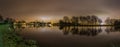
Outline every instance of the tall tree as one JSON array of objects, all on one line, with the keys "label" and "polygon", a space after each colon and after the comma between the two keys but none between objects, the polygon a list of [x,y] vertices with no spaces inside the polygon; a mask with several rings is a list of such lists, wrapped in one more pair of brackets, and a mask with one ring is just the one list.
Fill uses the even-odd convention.
[{"label": "tall tree", "polygon": [[101,24],[102,22],[102,20],[100,19],[98,19],[98,23]]},{"label": "tall tree", "polygon": [[63,25],[64,24],[63,20],[59,20],[59,25]]},{"label": "tall tree", "polygon": [[66,24],[67,23],[69,22],[69,17],[65,16],[63,18]]},{"label": "tall tree", "polygon": [[90,16],[92,17],[92,20],[95,25],[97,22],[98,17],[94,15]]},{"label": "tall tree", "polygon": [[74,16],[73,16],[71,20],[73,24],[78,24],[79,18]]},{"label": "tall tree", "polygon": [[0,21],[3,21],[3,18],[1,14],[0,17]]},{"label": "tall tree", "polygon": [[79,19],[80,23],[83,24],[88,24],[88,22],[90,18],[90,16],[80,16]]},{"label": "tall tree", "polygon": [[83,16],[80,16],[79,19],[79,20],[82,25],[83,20]]}]

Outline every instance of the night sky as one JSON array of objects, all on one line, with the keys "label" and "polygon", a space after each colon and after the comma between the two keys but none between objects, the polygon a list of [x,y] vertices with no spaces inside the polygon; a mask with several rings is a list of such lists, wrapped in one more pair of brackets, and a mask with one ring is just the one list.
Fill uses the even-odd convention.
[{"label": "night sky", "polygon": [[88,15],[96,15],[102,19],[105,20],[105,18],[109,17],[114,18],[120,18],[120,0],[0,0],[0,14],[5,17],[9,17],[14,18],[18,20],[27,20],[25,21],[39,20],[52,21],[50,20],[54,21],[55,19],[59,19],[63,17],[64,16],[73,16]]}]

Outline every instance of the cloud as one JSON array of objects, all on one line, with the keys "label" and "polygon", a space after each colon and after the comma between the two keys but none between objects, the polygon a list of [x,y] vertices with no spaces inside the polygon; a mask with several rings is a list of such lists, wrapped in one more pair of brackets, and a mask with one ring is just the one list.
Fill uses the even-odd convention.
[{"label": "cloud", "polygon": [[118,10],[119,8],[120,1],[118,0],[0,0],[0,6],[1,10],[0,10],[2,14],[6,15],[4,16],[8,16],[8,15],[12,17],[12,16],[15,17],[16,15],[21,16],[28,16],[39,15],[37,14],[42,15],[48,15],[53,16],[51,15],[55,16],[64,15],[62,16],[67,15],[82,15],[97,14],[110,14],[115,12],[119,12],[117,11],[112,12],[114,11],[112,10]]}]

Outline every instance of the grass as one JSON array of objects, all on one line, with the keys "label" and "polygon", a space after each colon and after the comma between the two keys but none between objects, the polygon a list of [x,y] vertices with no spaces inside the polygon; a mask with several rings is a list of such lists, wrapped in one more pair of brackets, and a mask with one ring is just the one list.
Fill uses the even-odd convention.
[{"label": "grass", "polygon": [[0,47],[3,47],[3,36],[3,32],[8,30],[8,26],[10,25],[6,25],[0,24],[0,37],[1,39],[2,38],[1,40],[0,38],[0,43]]},{"label": "grass", "polygon": [[22,38],[19,34],[16,33],[18,32],[16,32],[12,29],[8,27],[11,25],[7,24],[3,24],[1,25],[0,26],[0,38],[3,38],[1,39],[0,40],[0,47],[38,47],[37,44],[37,42],[33,40],[26,40]]}]

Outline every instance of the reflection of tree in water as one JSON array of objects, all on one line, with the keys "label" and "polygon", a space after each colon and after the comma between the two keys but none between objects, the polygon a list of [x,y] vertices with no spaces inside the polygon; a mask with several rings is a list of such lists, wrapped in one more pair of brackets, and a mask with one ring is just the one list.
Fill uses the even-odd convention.
[{"label": "reflection of tree in water", "polygon": [[112,27],[107,27],[105,31],[108,33],[111,32],[120,32],[120,27],[119,26],[116,26]]},{"label": "reflection of tree in water", "polygon": [[101,28],[97,28],[89,27],[91,28],[85,27],[60,27],[61,30],[63,30],[64,35],[67,35],[71,33],[71,34],[76,35],[82,35],[91,36],[95,36],[102,31]]},{"label": "reflection of tree in water", "polygon": [[16,29],[18,28],[19,29],[25,29],[26,27],[27,26],[19,25],[13,25],[15,26],[11,26]]}]

